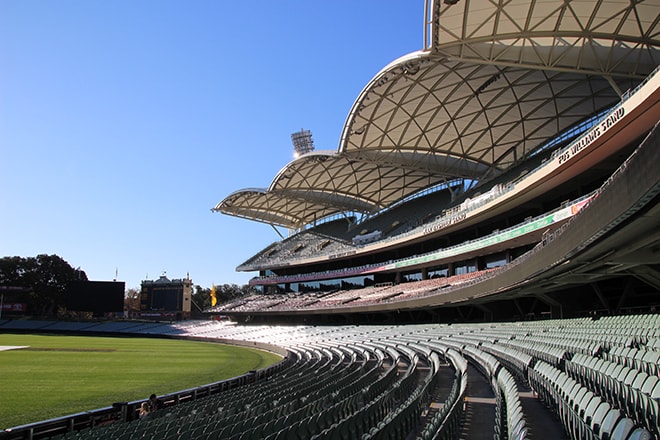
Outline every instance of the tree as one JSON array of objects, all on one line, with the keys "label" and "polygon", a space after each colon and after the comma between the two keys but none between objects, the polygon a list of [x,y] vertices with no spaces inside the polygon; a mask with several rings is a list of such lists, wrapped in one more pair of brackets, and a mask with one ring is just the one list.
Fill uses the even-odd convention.
[{"label": "tree", "polygon": [[141,300],[140,296],[141,294],[141,290],[137,288],[130,288],[125,292],[124,303],[124,308],[127,314],[130,316],[140,311],[140,304]]},{"label": "tree", "polygon": [[62,258],[56,255],[41,254],[34,257],[5,257],[0,260],[0,285],[22,287],[29,289],[25,299],[32,314],[48,316],[56,313],[58,308],[64,307],[68,288],[70,283],[76,280],[88,281],[86,273],[78,268],[74,268]]},{"label": "tree", "polygon": [[6,257],[0,259],[0,285],[7,286],[22,286],[23,280],[27,267],[27,263],[26,259],[18,256]]},{"label": "tree", "polygon": [[211,306],[211,300],[210,296],[211,288],[203,288],[199,285],[195,285],[195,291],[192,295],[193,307],[193,311],[196,312],[207,309]]}]

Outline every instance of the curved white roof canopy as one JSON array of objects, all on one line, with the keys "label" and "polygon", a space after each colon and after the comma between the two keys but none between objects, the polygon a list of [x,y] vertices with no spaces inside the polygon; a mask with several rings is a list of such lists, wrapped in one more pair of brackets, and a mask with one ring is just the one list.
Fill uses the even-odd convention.
[{"label": "curved white roof canopy", "polygon": [[234,192],[213,209],[241,217],[250,218],[288,227],[297,228],[338,212],[352,212],[371,213],[376,212],[408,195],[443,181],[443,176],[435,176],[425,171],[392,166],[368,161],[354,161],[347,157],[327,152],[316,151],[304,155],[290,163],[281,170],[267,189],[247,189]]},{"label": "curved white roof canopy", "polygon": [[480,179],[495,175],[524,159],[550,139],[620,100],[621,94],[652,72],[658,64],[660,4],[653,0],[630,1],[604,0],[598,1],[512,0],[472,1],[460,0],[455,6],[435,1],[428,9],[427,48],[394,61],[379,72],[363,90],[349,112],[337,151],[306,154],[285,166],[266,190],[238,190],[216,205],[214,211],[296,229],[329,215],[345,211],[375,212],[407,196],[439,183],[456,178]]},{"label": "curved white roof canopy", "polygon": [[275,225],[290,227],[298,224],[301,218],[306,218],[309,212],[316,212],[322,218],[338,211],[332,207],[325,208],[314,201],[308,201],[304,199],[282,196],[276,192],[270,193],[265,189],[252,188],[236,191],[228,196],[212,210],[218,211],[238,217],[259,221]]}]

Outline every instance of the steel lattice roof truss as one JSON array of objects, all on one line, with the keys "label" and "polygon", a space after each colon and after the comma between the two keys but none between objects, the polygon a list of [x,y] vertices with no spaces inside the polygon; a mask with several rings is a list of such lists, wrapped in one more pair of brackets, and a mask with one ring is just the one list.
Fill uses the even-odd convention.
[{"label": "steel lattice roof truss", "polygon": [[300,222],[300,218],[306,218],[308,212],[313,211],[322,218],[336,212],[336,208],[325,208],[317,203],[303,198],[293,198],[284,196],[276,192],[269,192],[265,189],[253,188],[236,191],[228,196],[212,210],[218,211],[238,217],[259,221],[275,225],[279,225],[295,229]]},{"label": "steel lattice roof truss", "polygon": [[658,63],[658,12],[660,5],[655,0],[591,0],[587,1],[519,0],[460,1],[455,5],[433,4],[432,39],[430,50],[461,61],[504,66],[523,66],[528,69],[555,70],[618,77],[622,76],[645,77]]},{"label": "steel lattice roof truss", "polygon": [[403,198],[434,185],[457,178],[482,179],[495,176],[523,160],[549,140],[619,101],[623,93],[653,71],[658,64],[660,3],[651,0],[623,1],[558,1],[553,0],[461,1],[454,5],[427,1],[426,49],[402,57],[382,69],[362,91],[349,112],[337,151],[309,153],[285,166],[267,189],[238,191],[219,203],[213,210],[228,214],[296,229],[329,215],[344,212],[374,213]]}]

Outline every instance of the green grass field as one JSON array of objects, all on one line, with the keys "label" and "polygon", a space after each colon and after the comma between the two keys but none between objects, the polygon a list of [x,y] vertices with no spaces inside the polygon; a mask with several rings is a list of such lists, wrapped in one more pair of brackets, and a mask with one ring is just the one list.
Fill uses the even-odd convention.
[{"label": "green grass field", "polygon": [[0,346],[30,346],[25,349],[0,351],[0,430],[6,428],[92,409],[109,406],[116,402],[146,399],[152,392],[161,395],[237,376],[251,370],[263,368],[280,360],[278,355],[253,349],[203,342],[164,339],[0,334]]}]

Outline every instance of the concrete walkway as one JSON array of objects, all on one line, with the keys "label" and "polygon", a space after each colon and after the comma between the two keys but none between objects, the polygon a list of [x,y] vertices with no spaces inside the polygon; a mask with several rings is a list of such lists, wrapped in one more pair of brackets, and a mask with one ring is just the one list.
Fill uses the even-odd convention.
[{"label": "concrete walkway", "polygon": [[496,404],[495,397],[489,382],[475,367],[469,364],[467,372],[468,376],[467,396],[465,400],[465,408],[464,415],[461,422],[461,431],[459,437],[462,440],[492,440],[494,435],[495,413]]},{"label": "concrete walkway", "polygon": [[528,438],[540,440],[548,439],[565,440],[569,438],[566,434],[562,425],[555,413],[544,404],[528,386],[517,380],[521,404],[528,430]]},{"label": "concrete walkway", "polygon": [[[460,440],[492,440],[495,432],[495,417],[496,401],[490,383],[471,363],[468,367],[468,384],[467,397],[465,401],[465,412],[462,422],[460,436]],[[569,438],[566,434],[560,421],[552,410],[546,407],[543,402],[539,400],[535,393],[524,383],[517,381],[520,399],[528,431],[527,438],[539,440],[551,439],[556,440],[565,440]]]}]

